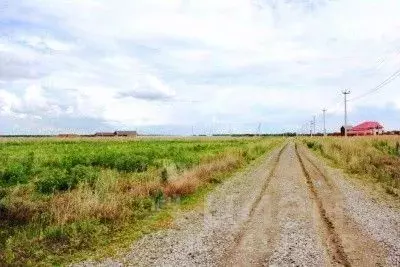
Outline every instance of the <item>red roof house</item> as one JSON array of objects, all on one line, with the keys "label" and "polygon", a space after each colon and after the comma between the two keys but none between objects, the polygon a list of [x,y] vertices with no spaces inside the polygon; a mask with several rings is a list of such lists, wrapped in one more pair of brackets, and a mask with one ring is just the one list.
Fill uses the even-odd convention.
[{"label": "red roof house", "polygon": [[371,135],[375,135],[382,134],[383,132],[383,128],[384,128],[380,123],[373,121],[366,121],[368,122],[364,122],[352,128],[348,133],[348,135],[358,136]]}]

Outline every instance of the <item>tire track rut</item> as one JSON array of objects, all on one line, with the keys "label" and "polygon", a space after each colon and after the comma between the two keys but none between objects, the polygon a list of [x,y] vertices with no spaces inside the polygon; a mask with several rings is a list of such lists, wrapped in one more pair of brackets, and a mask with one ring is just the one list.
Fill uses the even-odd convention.
[{"label": "tire track rut", "polygon": [[[340,188],[340,185],[345,181],[342,176],[334,175],[319,159],[315,158],[305,146],[299,146],[298,151],[309,176],[311,182],[325,211],[325,215],[334,226],[335,233],[339,236],[341,241],[340,245],[345,253],[349,262],[353,266],[392,266],[390,258],[390,247],[389,249],[375,238],[371,234],[360,221],[355,220],[353,212],[349,205],[353,203],[354,199],[349,203],[346,194],[361,194],[360,189],[354,188],[349,193],[348,188]],[[376,213],[371,210],[365,208],[357,211],[362,213],[367,217],[374,217]],[[397,227],[391,224],[386,224],[385,229],[392,229]],[[333,249],[328,244],[325,244],[329,252]],[[386,230],[382,229],[377,232],[383,232]],[[363,205],[369,205],[365,202]],[[326,236],[326,233],[321,236]]]},{"label": "tire track rut", "polygon": [[[275,173],[281,159],[282,154],[285,150],[289,144],[285,144],[281,149],[276,157],[276,158],[270,171],[262,187],[261,192],[258,196],[256,200],[253,204],[249,214],[248,218],[244,224],[244,229],[246,226],[253,217],[257,207],[258,207],[266,191],[271,180],[271,179]],[[243,237],[244,232],[242,230],[239,235],[235,238],[235,247],[240,243]]]},{"label": "tire track rut", "polygon": [[341,239],[337,233],[334,225],[331,220],[327,215],[326,211],[315,187],[312,181],[311,175],[307,169],[299,152],[298,147],[296,142],[295,148],[297,157],[299,161],[302,168],[303,173],[306,178],[308,187],[313,197],[313,199],[316,203],[318,207],[319,213],[323,222],[325,232],[326,231],[328,247],[330,248],[328,252],[332,258],[333,261],[341,265],[346,266],[351,266],[350,262],[344,250]]},{"label": "tire track rut", "polygon": [[280,159],[270,175],[268,186],[254,210],[239,234],[239,242],[235,243],[225,262],[221,266],[318,266],[324,265],[326,257],[323,248],[323,244],[319,241],[313,218],[313,201],[309,198],[308,191],[299,161],[296,156],[294,143],[290,142],[286,148],[281,154]]}]

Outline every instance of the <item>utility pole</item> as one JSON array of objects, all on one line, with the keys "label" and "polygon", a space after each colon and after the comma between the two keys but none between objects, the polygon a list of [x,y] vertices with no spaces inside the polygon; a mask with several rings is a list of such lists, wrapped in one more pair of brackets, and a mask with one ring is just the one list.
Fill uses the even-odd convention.
[{"label": "utility pole", "polygon": [[316,133],[316,116],[313,116],[313,130],[315,136]]},{"label": "utility pole", "polygon": [[326,115],[327,109],[323,109],[322,112],[323,110],[323,126],[324,136],[327,136],[326,129]]},{"label": "utility pole", "polygon": [[312,138],[313,134],[313,122],[311,119],[310,124],[310,135]]},{"label": "utility pole", "polygon": [[348,100],[347,99],[347,95],[348,95],[352,92],[349,90],[346,90],[342,91],[342,92],[344,96],[344,102],[345,108],[344,106],[345,110],[344,119],[345,135],[347,138],[347,128],[348,124],[347,109],[347,104]]}]

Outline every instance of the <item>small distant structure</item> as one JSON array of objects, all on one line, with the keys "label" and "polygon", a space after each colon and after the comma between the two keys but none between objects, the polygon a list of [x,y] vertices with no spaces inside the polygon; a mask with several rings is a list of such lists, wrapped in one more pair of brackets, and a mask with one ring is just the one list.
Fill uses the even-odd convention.
[{"label": "small distant structure", "polygon": [[113,137],[115,136],[115,132],[98,132],[94,134],[96,135],[94,136],[99,137]]},{"label": "small distant structure", "polygon": [[389,135],[400,135],[400,131],[394,130],[392,131],[384,132],[384,134]]},{"label": "small distant structure", "polygon": [[351,136],[364,136],[379,135],[383,134],[384,130],[384,128],[379,122],[373,121],[366,121],[354,127],[353,127],[349,130],[348,131],[348,135]]},{"label": "small distant structure", "polygon": [[136,137],[138,135],[137,132],[138,131],[115,131],[114,134],[115,136],[122,137]]},{"label": "small distant structure", "polygon": [[79,135],[77,134],[72,134],[66,133],[68,134],[58,134],[57,137],[60,138],[72,138],[79,137]]},{"label": "small distant structure", "polygon": [[346,126],[342,126],[340,130],[340,134],[341,136],[345,136],[346,134],[346,130],[349,135],[349,131],[350,133],[351,131],[353,127],[354,126],[348,125]]},{"label": "small distant structure", "polygon": [[113,132],[98,132],[93,136],[100,137],[136,137],[138,135],[137,132],[138,131],[117,131]]}]

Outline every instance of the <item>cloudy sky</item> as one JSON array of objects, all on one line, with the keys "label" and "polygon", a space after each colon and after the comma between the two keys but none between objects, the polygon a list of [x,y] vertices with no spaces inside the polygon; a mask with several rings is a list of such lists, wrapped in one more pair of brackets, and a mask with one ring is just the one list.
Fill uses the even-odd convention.
[{"label": "cloudy sky", "polygon": [[[351,88],[350,99],[363,95],[400,69],[400,1],[394,0],[144,0],[0,0],[0,134],[77,132],[88,133],[101,130],[134,129],[147,133],[184,134],[196,133],[256,131],[259,124],[264,132],[295,131],[301,129],[315,114],[320,129],[322,108],[328,108],[328,128],[335,131],[343,122],[343,102],[341,90]],[[389,129],[400,128],[400,77],[372,94],[349,102],[349,120],[353,124],[363,120],[379,120]]]}]

